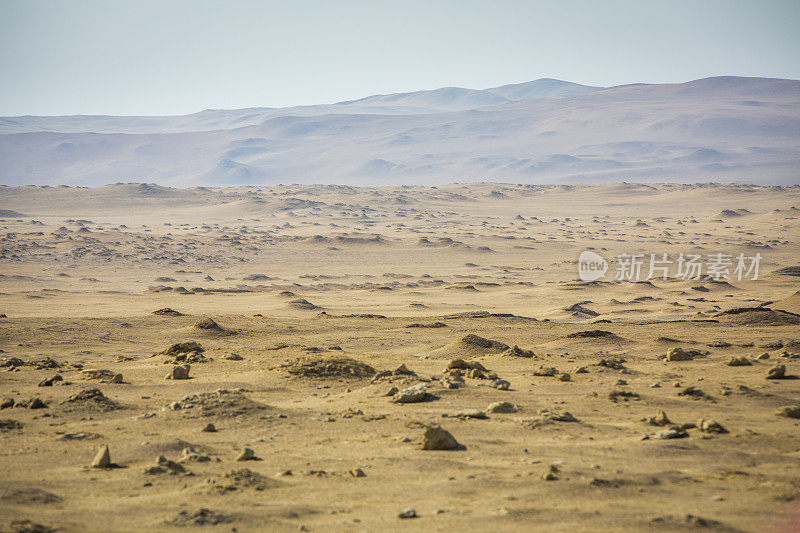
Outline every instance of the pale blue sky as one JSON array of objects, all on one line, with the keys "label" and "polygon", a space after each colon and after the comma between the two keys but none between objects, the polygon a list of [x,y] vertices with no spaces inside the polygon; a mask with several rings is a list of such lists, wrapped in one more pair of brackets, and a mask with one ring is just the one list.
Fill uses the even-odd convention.
[{"label": "pale blue sky", "polygon": [[104,0],[0,0],[0,115],[41,114],[185,114],[208,108],[274,107],[339,101],[374,94],[453,86],[480,88],[549,77],[593,85],[615,85],[634,82],[677,82],[715,75],[735,75],[800,78],[800,1],[675,0],[505,1],[388,1]]}]

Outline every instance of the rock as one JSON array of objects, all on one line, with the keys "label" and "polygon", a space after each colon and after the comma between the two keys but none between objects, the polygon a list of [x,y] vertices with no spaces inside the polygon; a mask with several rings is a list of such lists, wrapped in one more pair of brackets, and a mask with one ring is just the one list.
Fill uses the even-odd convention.
[{"label": "rock", "polygon": [[460,369],[465,370],[471,370],[475,369],[484,371],[487,369],[478,362],[471,362],[458,358],[450,361],[447,366],[448,370]]},{"label": "rock", "polygon": [[417,515],[416,511],[412,508],[408,508],[399,513],[398,517],[401,519],[406,519],[417,518],[418,515]]},{"label": "rock", "polygon": [[15,402],[13,398],[4,398],[0,404],[0,409],[4,409],[13,407],[15,404]]},{"label": "rock", "polygon": [[560,381],[565,382],[569,382],[571,379],[571,375],[568,373],[562,373],[558,375],[559,382]]},{"label": "rock", "polygon": [[476,409],[467,409],[462,411],[461,411],[454,415],[456,418],[469,419],[484,419],[488,418],[484,412]]},{"label": "rock", "polygon": [[545,367],[541,366],[532,372],[534,376],[546,377],[550,377],[555,376],[558,372],[556,368],[552,367]]},{"label": "rock", "polygon": [[116,373],[108,382],[108,383],[115,384],[119,384],[124,382],[123,379],[123,375],[120,373]]},{"label": "rock", "polygon": [[182,409],[182,405],[178,402],[177,401],[173,401],[168,405],[168,409],[174,411],[180,410]]},{"label": "rock", "polygon": [[487,407],[486,411],[490,413],[515,413],[519,411],[519,407],[513,403],[504,401],[494,402]]},{"label": "rock", "polygon": [[177,365],[172,368],[169,374],[167,374],[166,379],[171,380],[181,380],[189,378],[190,364],[184,364],[182,365]]},{"label": "rock", "polygon": [[655,434],[655,438],[660,439],[670,439],[683,438],[688,437],[688,433],[684,430],[676,425],[671,428],[659,431]]},{"label": "rock", "polygon": [[453,436],[449,432],[438,426],[428,426],[423,436],[422,450],[453,450],[459,448],[459,444]]},{"label": "rock", "polygon": [[585,366],[581,366],[575,370],[575,373],[578,374],[589,373],[589,371]]},{"label": "rock", "polygon": [[57,374],[53,376],[53,377],[45,379],[38,384],[39,387],[52,386],[53,386],[55,382],[62,381],[63,381],[63,377],[59,374]]},{"label": "rock", "polygon": [[752,366],[752,364],[747,358],[743,356],[733,357],[727,362],[728,366],[736,367],[743,366]]},{"label": "rock", "polygon": [[214,424],[213,423],[209,423],[200,431],[207,432],[216,432],[217,430]]},{"label": "rock", "polygon": [[693,359],[693,356],[688,352],[679,347],[673,347],[667,352],[666,357],[666,361],[670,362],[681,361],[688,361]]},{"label": "rock", "polygon": [[47,408],[47,404],[37,397],[34,397],[26,402],[20,403],[18,401],[17,406],[26,407],[30,409],[40,409]]},{"label": "rock", "polygon": [[99,449],[92,462],[91,465],[92,468],[109,468],[112,466],[109,449],[107,445],[102,445]]},{"label": "rock", "polygon": [[366,475],[364,471],[360,468],[356,468],[349,471],[349,474],[353,477],[358,477],[356,478],[362,477],[366,477]]},{"label": "rock", "polygon": [[235,460],[238,461],[256,460],[256,456],[253,450],[247,447],[245,447],[242,451],[236,458]]},{"label": "rock", "polygon": [[650,417],[647,421],[652,425],[663,426],[671,424],[671,422],[666,414],[663,410],[659,410],[654,417]]},{"label": "rock", "polygon": [[721,434],[728,433],[728,430],[723,427],[722,425],[715,421],[710,419],[704,419],[702,418],[697,421],[696,426],[699,429],[704,432]]},{"label": "rock", "polygon": [[786,369],[785,365],[777,365],[769,370],[767,374],[766,379],[785,379],[786,375]]},{"label": "rock", "polygon": [[239,361],[243,360],[243,357],[235,353],[231,353],[223,357],[223,359],[233,361]]},{"label": "rock", "polygon": [[393,400],[396,403],[415,403],[424,401],[430,398],[427,389],[427,385],[423,383],[402,390],[394,395]]},{"label": "rock", "polygon": [[491,386],[497,389],[502,390],[507,390],[510,388],[510,384],[508,381],[501,379],[495,379],[491,384]]},{"label": "rock", "polygon": [[791,418],[800,419],[800,406],[784,406],[779,409],[776,413],[777,416],[781,416]]},{"label": "rock", "polygon": [[770,358],[770,354],[765,352],[755,358],[758,360],[767,360]]}]

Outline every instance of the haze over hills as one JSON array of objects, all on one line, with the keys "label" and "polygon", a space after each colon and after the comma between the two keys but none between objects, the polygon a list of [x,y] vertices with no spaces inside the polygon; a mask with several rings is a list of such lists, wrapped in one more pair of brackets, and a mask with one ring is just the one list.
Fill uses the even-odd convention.
[{"label": "haze over hills", "polygon": [[99,185],[120,181],[144,181],[176,186],[306,182],[358,184],[434,184],[470,181],[545,182],[702,181],[794,184],[800,181],[800,81],[762,78],[716,77],[681,84],[637,85],[599,88],[546,79],[482,90],[454,88],[375,96],[335,104],[277,109],[208,110],[191,115],[172,117],[126,117],[96,116],[0,118],[0,182],[8,185],[35,184]]}]

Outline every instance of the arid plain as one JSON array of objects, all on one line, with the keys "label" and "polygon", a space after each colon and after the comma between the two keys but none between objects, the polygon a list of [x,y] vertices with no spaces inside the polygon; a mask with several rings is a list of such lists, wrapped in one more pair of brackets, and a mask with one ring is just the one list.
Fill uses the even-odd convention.
[{"label": "arid plain", "polygon": [[[175,189],[126,183],[98,188],[0,187],[0,531],[140,531],[145,530],[280,531],[496,530],[501,531],[798,531],[800,523],[800,187],[669,185],[526,186],[485,183],[428,187],[291,186]],[[646,281],[649,255],[718,254],[761,256],[758,276],[684,279],[674,270]],[[610,261],[609,272],[597,282],[579,281],[577,258],[590,249]],[[640,279],[616,279],[614,257],[642,253],[645,262]]]}]

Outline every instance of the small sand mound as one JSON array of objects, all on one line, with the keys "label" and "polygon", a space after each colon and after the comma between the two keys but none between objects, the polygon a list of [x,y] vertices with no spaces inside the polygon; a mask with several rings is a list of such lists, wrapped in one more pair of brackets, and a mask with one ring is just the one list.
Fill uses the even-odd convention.
[{"label": "small sand mound", "polygon": [[184,314],[171,308],[163,308],[152,312],[153,315],[168,316],[184,316]]},{"label": "small sand mound", "polygon": [[797,291],[791,296],[782,300],[778,301],[771,305],[772,309],[780,310],[796,314],[800,314],[800,291]]},{"label": "small sand mound", "polygon": [[498,341],[485,338],[473,334],[469,334],[455,342],[451,343],[431,352],[434,355],[449,357],[470,357],[501,353],[512,348],[506,344]]},{"label": "small sand mound", "polygon": [[85,389],[62,401],[59,405],[63,411],[69,412],[82,410],[96,412],[107,412],[122,408],[116,403],[108,398],[98,389]]},{"label": "small sand mound", "polygon": [[241,391],[221,389],[216,391],[195,394],[186,396],[174,405],[174,409],[183,411],[188,417],[209,417],[228,418],[250,414],[267,409],[266,405],[254,401],[249,398]]},{"label": "small sand mound", "polygon": [[61,502],[62,498],[52,493],[36,488],[21,489],[8,491],[0,497],[3,501],[15,504],[48,504]]},{"label": "small sand mound", "polygon": [[572,339],[582,339],[586,338],[593,339],[619,339],[620,337],[611,332],[603,330],[589,330],[585,331],[581,331],[566,335],[565,338]]},{"label": "small sand mound", "polygon": [[775,270],[773,273],[776,274],[795,277],[800,277],[800,266],[790,266]]},{"label": "small sand mound", "polygon": [[304,299],[301,298],[293,300],[288,303],[289,308],[299,310],[317,310],[322,308]]},{"label": "small sand mound", "polygon": [[194,323],[190,327],[192,328],[209,332],[226,332],[227,330],[220,326],[217,322],[210,318],[207,318]]},{"label": "small sand mound", "polygon": [[181,511],[172,519],[165,521],[165,524],[184,527],[199,526],[216,525],[228,522],[231,520],[227,515],[205,508],[201,508],[194,511],[189,511],[185,510]]},{"label": "small sand mound", "polygon": [[753,307],[751,308],[736,308],[728,310],[715,314],[714,317],[719,319],[723,323],[732,325],[771,326],[795,325],[800,323],[800,315],[784,311],[778,311],[765,307]]},{"label": "small sand mound", "polygon": [[374,368],[366,364],[350,358],[344,357],[329,356],[323,357],[305,356],[292,360],[280,366],[290,374],[296,376],[314,378],[364,378],[373,376],[376,372]]}]

